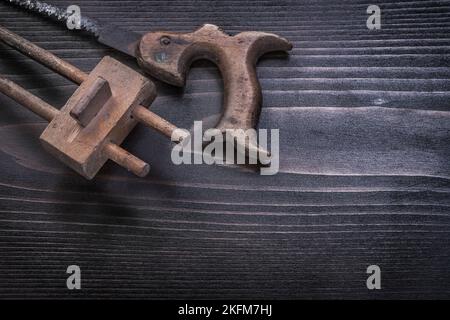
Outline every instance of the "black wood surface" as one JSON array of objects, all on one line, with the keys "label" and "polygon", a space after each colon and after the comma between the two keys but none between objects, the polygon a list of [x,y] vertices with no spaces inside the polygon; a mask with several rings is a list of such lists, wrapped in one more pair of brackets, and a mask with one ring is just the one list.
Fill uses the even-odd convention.
[{"label": "black wood surface", "polygon": [[[1,94],[0,98],[0,298],[89,297],[106,298],[450,298],[450,161],[450,1],[268,1],[264,0],[234,1],[185,0],[181,1],[48,1],[61,6],[78,3],[85,15],[114,22],[140,32],[162,29],[189,32],[206,22],[218,24],[231,33],[248,30],[273,31],[293,41],[294,49],[289,57],[279,54],[266,55],[258,65],[264,99],[260,128],[280,128],[281,165],[279,175],[265,176],[224,166],[174,166],[170,161],[171,144],[163,137],[141,126],[126,140],[125,147],[151,163],[153,169],[146,179],[137,178],[109,162],[94,181],[88,182],[53,159],[40,146],[38,138],[46,123]],[[52,22],[0,2],[0,23],[88,72],[105,55],[111,55],[137,69],[133,60]],[[159,96],[151,109],[182,127],[190,127],[195,119],[215,119],[221,110],[222,84],[218,71],[212,64],[200,62],[191,70],[185,91],[158,83]],[[56,106],[62,106],[77,86],[0,43],[0,72]],[[82,290],[69,291],[66,287],[66,268],[73,263],[82,268]],[[382,290],[366,290],[366,268],[373,263],[382,268]],[[367,8],[372,3],[382,7],[382,31],[366,29]]]}]

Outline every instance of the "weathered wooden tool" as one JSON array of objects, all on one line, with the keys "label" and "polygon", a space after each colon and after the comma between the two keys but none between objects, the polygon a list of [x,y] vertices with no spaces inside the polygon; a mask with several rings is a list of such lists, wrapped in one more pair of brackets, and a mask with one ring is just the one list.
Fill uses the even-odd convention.
[{"label": "weathered wooden tool", "polygon": [[[262,101],[261,89],[256,72],[256,63],[260,56],[268,52],[277,51],[288,51],[292,49],[292,44],[287,40],[275,34],[263,32],[243,32],[233,36],[228,35],[215,25],[207,24],[192,33],[150,32],[142,35],[112,24],[100,22],[82,15],[80,19],[79,28],[96,37],[99,42],[136,58],[142,69],[149,74],[160,80],[176,86],[184,86],[187,72],[192,62],[201,59],[210,60],[218,66],[223,76],[224,88],[224,108],[222,116],[216,127],[223,132],[228,130],[237,142],[244,145],[246,149],[251,148],[266,153],[263,149],[256,145],[251,145],[246,142],[245,136],[232,134],[239,129],[246,130],[256,127],[259,117]],[[66,24],[71,17],[69,13],[65,10],[38,0],[5,0],[9,2]]]},{"label": "weathered wooden tool", "polygon": [[141,104],[149,105],[156,98],[156,89],[152,82],[135,71],[112,58],[105,56],[89,75],[59,58],[4,28],[0,26],[0,37],[5,43],[27,55],[80,85],[72,96],[60,111],[16,84],[0,76],[0,91],[17,101],[38,115],[50,122],[40,137],[41,142],[46,150],[87,179],[92,179],[109,158],[142,178],[149,172],[149,165],[123,149],[119,146],[134,127],[138,121],[161,132],[166,135],[171,136],[176,127],[145,108]]}]

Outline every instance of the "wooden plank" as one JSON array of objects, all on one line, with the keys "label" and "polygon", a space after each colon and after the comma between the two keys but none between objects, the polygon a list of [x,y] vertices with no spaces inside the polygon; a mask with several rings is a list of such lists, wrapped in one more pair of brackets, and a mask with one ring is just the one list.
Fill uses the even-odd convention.
[{"label": "wooden plank", "polygon": [[[140,126],[128,138],[123,146],[152,164],[152,171],[147,179],[137,179],[112,163],[105,166],[96,180],[89,182],[70,171],[43,151],[37,139],[46,124],[2,95],[0,101],[0,298],[31,297],[79,298],[84,297],[205,298],[449,298],[450,202],[450,147],[449,91],[450,73],[450,1],[382,1],[382,31],[368,31],[365,26],[369,1],[277,1],[261,0],[239,1],[78,1],[84,14],[118,22],[136,31],[159,30],[190,31],[206,22],[219,24],[232,33],[252,29],[276,32],[293,41],[295,48],[289,57],[278,54],[266,55],[258,65],[264,100],[260,128],[280,128],[281,158],[279,175],[262,177],[255,173],[222,166],[175,166],[170,161],[171,144],[165,138]],[[133,60],[53,23],[0,3],[0,23],[89,72],[106,53],[137,69]],[[196,118],[212,123],[221,110],[222,84],[219,73],[210,63],[198,62],[192,71],[184,91],[157,82],[159,94],[151,110],[188,129]],[[52,104],[62,106],[77,86],[0,44],[0,72]],[[81,291],[68,291],[65,286],[65,270],[69,264],[81,265],[83,282]],[[382,269],[382,291],[370,291],[365,287],[367,265],[378,264]],[[69,6],[71,1],[51,1],[61,6]]]}]

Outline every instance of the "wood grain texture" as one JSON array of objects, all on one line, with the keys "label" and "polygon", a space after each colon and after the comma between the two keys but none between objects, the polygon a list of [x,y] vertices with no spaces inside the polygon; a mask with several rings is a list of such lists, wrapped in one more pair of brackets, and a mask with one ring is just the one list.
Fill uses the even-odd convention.
[{"label": "wood grain texture", "polygon": [[[190,31],[206,22],[217,24],[232,33],[247,30],[275,32],[294,42],[292,55],[268,54],[257,64],[264,97],[260,128],[280,128],[281,155],[280,172],[277,176],[260,176],[250,172],[219,166],[174,166],[170,161],[171,144],[163,137],[140,126],[127,139],[124,147],[153,165],[150,175],[144,179],[136,178],[112,163],[106,165],[94,182],[85,181],[45,153],[37,140],[46,124],[4,96],[0,98],[0,298],[270,298],[450,298],[450,98],[450,1],[379,1],[382,12],[382,31],[369,31],[365,26],[369,1],[284,0],[214,1],[201,0],[167,1],[77,1],[84,14],[120,23],[135,31],[159,30]],[[137,69],[133,60],[98,44],[91,38],[71,32],[53,23],[0,3],[0,23],[88,72],[106,53]],[[159,95],[151,109],[181,127],[190,128],[194,119],[216,120],[221,108],[222,84],[218,71],[210,63],[198,62],[191,71],[184,91],[157,82]],[[62,106],[77,87],[0,43],[0,72],[56,106]],[[66,290],[66,267],[73,263],[82,267],[82,291]],[[366,267],[377,263],[382,269],[382,291],[366,290]],[[73,1],[48,1],[66,7]]]}]

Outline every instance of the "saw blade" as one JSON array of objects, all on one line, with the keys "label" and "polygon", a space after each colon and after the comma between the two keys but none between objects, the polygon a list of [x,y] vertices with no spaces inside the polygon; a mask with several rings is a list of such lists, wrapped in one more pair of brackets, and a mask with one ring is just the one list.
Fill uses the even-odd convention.
[{"label": "saw blade", "polygon": [[[136,57],[135,52],[142,35],[132,31],[125,29],[113,24],[106,23],[81,15],[80,18],[79,29],[93,36],[101,43],[129,55]],[[63,24],[66,25],[69,19],[73,19],[72,14],[66,10],[44,2],[35,0],[3,0],[6,2],[20,7]]]}]

